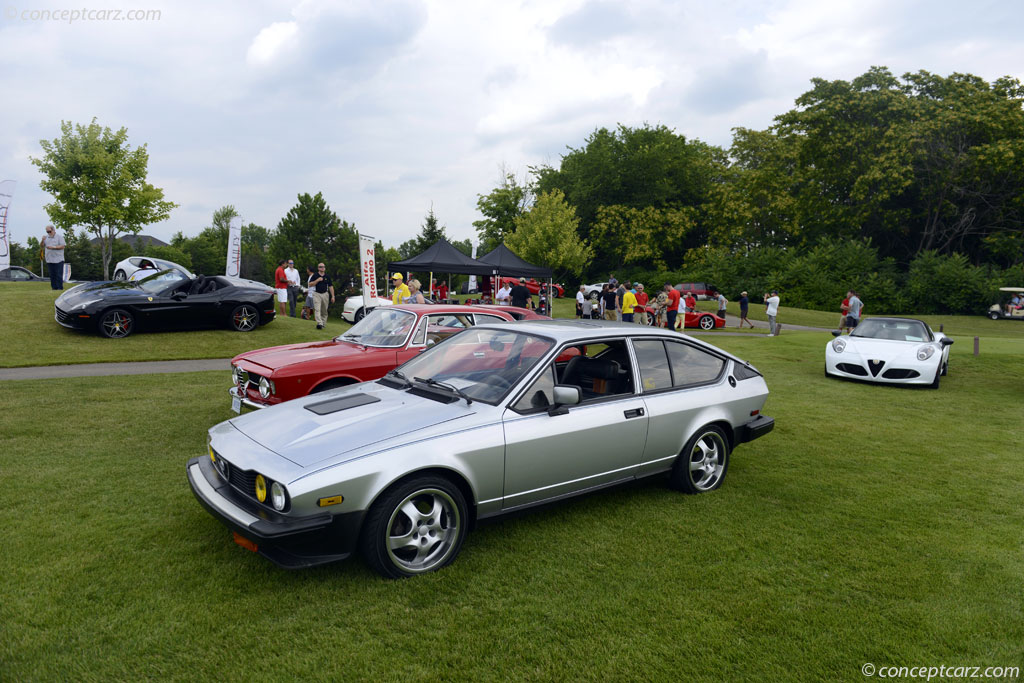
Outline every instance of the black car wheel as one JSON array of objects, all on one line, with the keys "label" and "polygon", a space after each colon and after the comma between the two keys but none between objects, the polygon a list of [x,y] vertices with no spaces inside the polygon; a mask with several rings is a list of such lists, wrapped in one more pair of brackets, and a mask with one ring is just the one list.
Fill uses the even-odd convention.
[{"label": "black car wheel", "polygon": [[132,332],[134,328],[134,319],[130,313],[122,309],[112,309],[103,313],[100,319],[99,326],[99,330],[102,335],[109,338],[123,338],[129,336]]},{"label": "black car wheel", "polygon": [[127,273],[122,269],[118,269],[114,275],[114,280],[123,281],[127,279]]},{"label": "black car wheel", "polygon": [[714,490],[720,486],[726,474],[729,460],[729,451],[728,442],[722,430],[718,426],[710,425],[702,428],[691,438],[673,467],[670,480],[673,487],[686,493],[694,494]]},{"label": "black car wheel", "polygon": [[360,307],[354,315],[354,321],[357,322],[361,321],[365,316],[365,307]]},{"label": "black car wheel", "polygon": [[655,313],[649,311],[646,316],[647,326],[655,326],[657,322]]},{"label": "black car wheel", "polygon": [[247,304],[243,304],[236,307],[231,314],[231,324],[234,330],[241,332],[248,332],[254,330],[259,324],[259,313],[253,305]]},{"label": "black car wheel", "polygon": [[940,379],[942,372],[941,361],[938,368],[937,367],[935,376],[933,382],[928,386],[932,389],[938,389],[940,385]]},{"label": "black car wheel", "polygon": [[426,475],[412,478],[396,485],[384,493],[373,505],[367,514],[360,541],[362,554],[372,569],[389,578],[401,578],[438,570],[452,562],[457,555],[465,538],[468,520],[465,500],[460,490],[450,481],[439,476]]},{"label": "black car wheel", "polygon": [[701,316],[698,323],[700,328],[704,330],[713,330],[715,327],[715,320],[713,316],[709,315]]}]

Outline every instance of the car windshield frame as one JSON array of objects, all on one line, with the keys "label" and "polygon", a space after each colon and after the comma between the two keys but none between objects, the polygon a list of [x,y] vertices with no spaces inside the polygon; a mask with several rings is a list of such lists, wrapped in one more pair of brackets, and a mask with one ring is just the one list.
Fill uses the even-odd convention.
[{"label": "car windshield frame", "polygon": [[[860,322],[849,335],[850,337],[888,341],[897,341],[909,343],[927,343],[933,341],[934,337],[926,324],[920,321],[907,319],[901,320],[870,318]],[[886,336],[882,333],[888,330],[900,331],[900,325],[906,325],[906,332],[902,334],[902,338],[895,338],[891,336]],[[918,339],[916,335],[908,335],[915,328],[923,334]],[[915,338],[906,338],[910,336]]]},{"label": "car windshield frame", "polygon": [[149,294],[159,294],[192,279],[188,277],[179,270],[173,268],[160,271],[138,281],[134,281],[134,285],[139,289]]},{"label": "car windshield frame", "polygon": [[[386,306],[373,309],[344,333],[336,337],[334,341],[340,341],[358,344],[363,346],[377,348],[400,348],[406,346],[410,336],[418,326],[419,317],[416,313],[397,307]],[[395,339],[399,339],[398,334],[387,334],[388,330],[397,327],[399,321],[406,317],[411,319],[411,323],[402,335],[400,343],[392,343]],[[392,322],[390,327],[384,327],[384,322]],[[380,318],[390,319],[381,322]]]},{"label": "car windshield frame", "polygon": [[[499,405],[527,378],[531,379],[535,369],[549,357],[558,344],[553,338],[530,332],[486,326],[475,326],[466,329],[428,348],[393,371],[416,387],[436,387],[441,391],[448,390],[443,385],[454,387],[453,396],[492,405]],[[499,376],[500,382],[484,381]],[[424,380],[435,380],[434,384],[427,384]]]}]

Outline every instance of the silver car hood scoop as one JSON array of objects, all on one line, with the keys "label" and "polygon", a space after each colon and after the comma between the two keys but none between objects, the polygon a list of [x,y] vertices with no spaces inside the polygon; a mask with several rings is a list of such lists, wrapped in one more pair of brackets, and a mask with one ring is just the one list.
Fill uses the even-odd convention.
[{"label": "silver car hood scoop", "polygon": [[357,456],[367,449],[386,442],[404,443],[413,434],[434,426],[473,415],[476,411],[463,401],[442,407],[434,400],[413,396],[409,392],[388,388],[376,383],[365,383],[343,389],[294,400],[235,418],[231,422],[234,427],[254,441],[301,467],[309,467],[330,459],[347,459],[345,455]]}]

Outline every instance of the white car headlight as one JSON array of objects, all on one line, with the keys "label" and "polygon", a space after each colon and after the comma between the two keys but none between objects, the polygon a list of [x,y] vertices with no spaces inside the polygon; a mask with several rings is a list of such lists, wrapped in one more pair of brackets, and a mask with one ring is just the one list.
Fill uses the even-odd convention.
[{"label": "white car headlight", "polygon": [[281,511],[285,508],[287,499],[286,493],[284,487],[279,483],[275,481],[271,487],[271,496],[272,504],[275,510]]},{"label": "white car headlight", "polygon": [[265,377],[261,377],[259,384],[259,392],[261,397],[265,399],[269,397],[274,392],[272,383]]},{"label": "white car headlight", "polygon": [[238,366],[232,365],[232,383],[236,385],[240,384],[240,370]]},{"label": "white car headlight", "polygon": [[845,349],[847,344],[846,340],[840,337],[836,337],[838,338],[833,339],[831,343],[833,350],[837,353],[842,353]]},{"label": "white car headlight", "polygon": [[935,352],[935,347],[930,345],[918,347],[917,354],[917,360],[922,361],[929,359]]}]

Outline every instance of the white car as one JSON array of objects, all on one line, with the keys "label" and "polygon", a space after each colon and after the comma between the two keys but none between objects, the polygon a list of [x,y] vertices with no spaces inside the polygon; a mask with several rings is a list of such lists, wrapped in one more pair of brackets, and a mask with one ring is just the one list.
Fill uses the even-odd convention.
[{"label": "white car", "polygon": [[598,297],[603,290],[607,282],[600,282],[602,283],[586,284],[584,285],[585,289],[584,294],[586,298]]},{"label": "white car", "polygon": [[953,340],[940,332],[936,333],[922,321],[905,318],[888,318],[878,317],[864,320],[847,336],[841,336],[837,330],[832,332],[836,338],[827,344],[825,372],[826,376],[892,384],[917,384],[938,388],[940,379],[948,370],[949,348]]},{"label": "white car", "polygon": [[[360,321],[364,317],[367,312],[362,295],[346,297],[341,317],[348,322],[353,323]],[[376,303],[369,308],[371,310],[376,307],[383,306],[390,306],[394,304],[390,298],[378,297],[375,300]]]},{"label": "white car", "polygon": [[144,262],[148,262],[154,266],[151,272],[156,272],[162,270],[173,269],[179,271],[192,280],[197,276],[186,268],[174,262],[159,258],[140,256],[131,256],[117,263],[114,268],[114,280],[122,281],[131,279],[136,272],[145,268]]}]

